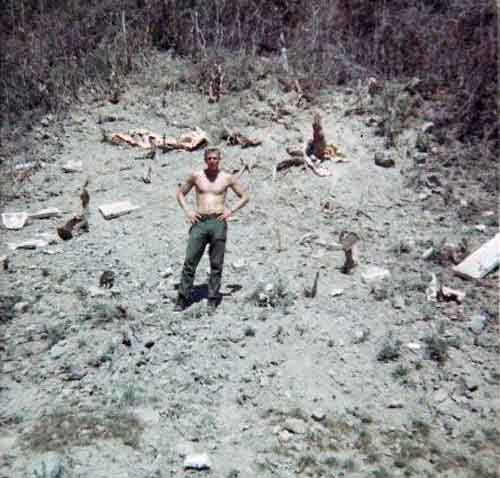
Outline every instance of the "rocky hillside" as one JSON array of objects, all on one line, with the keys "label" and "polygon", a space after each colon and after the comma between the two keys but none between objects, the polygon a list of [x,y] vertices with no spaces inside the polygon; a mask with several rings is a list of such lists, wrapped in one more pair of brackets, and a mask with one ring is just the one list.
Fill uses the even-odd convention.
[{"label": "rocky hillside", "polygon": [[[137,478],[199,476],[234,478],[307,477],[389,478],[404,477],[494,478],[497,472],[500,441],[498,430],[498,271],[476,281],[461,279],[451,269],[498,233],[495,177],[485,178],[486,161],[467,162],[449,154],[461,146],[444,141],[434,130],[437,106],[418,92],[418,82],[377,84],[365,82],[354,88],[322,89],[313,99],[266,74],[241,94],[223,94],[219,101],[209,102],[207,95],[182,89],[187,65],[166,55],[158,58],[153,67],[128,80],[119,98],[104,98],[76,106],[61,120],[49,115],[34,127],[37,155],[17,158],[17,170],[27,174],[2,212],[26,212],[24,228],[1,230],[0,313],[1,392],[0,397],[0,476],[7,478]],[[172,311],[185,250],[188,226],[174,198],[177,185],[192,169],[202,167],[202,149],[157,151],[155,160],[145,158],[146,149],[113,143],[113,133],[145,130],[176,139],[198,127],[223,151],[225,168],[231,172],[249,166],[240,178],[251,193],[251,202],[230,221],[221,305],[213,316],[206,313],[206,256],[198,269],[195,301],[183,314]],[[331,159],[314,165],[281,163],[311,138],[314,113],[320,114],[327,143],[337,148]],[[81,193],[88,178],[85,227],[76,227],[70,239],[62,241],[56,230],[81,211]],[[119,201],[129,201],[135,210],[107,221],[98,208]],[[345,237],[354,238],[354,268],[344,273]],[[237,133],[262,144],[245,148],[231,140]],[[55,207],[60,215],[43,219],[36,212]]]}]

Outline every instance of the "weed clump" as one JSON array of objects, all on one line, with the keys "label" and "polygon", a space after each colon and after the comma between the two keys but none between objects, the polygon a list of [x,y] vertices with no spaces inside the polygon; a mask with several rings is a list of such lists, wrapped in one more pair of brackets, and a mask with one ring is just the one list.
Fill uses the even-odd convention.
[{"label": "weed clump", "polygon": [[393,338],[392,333],[389,333],[384,342],[380,350],[377,355],[377,360],[381,362],[387,362],[396,360],[400,357],[401,341]]}]

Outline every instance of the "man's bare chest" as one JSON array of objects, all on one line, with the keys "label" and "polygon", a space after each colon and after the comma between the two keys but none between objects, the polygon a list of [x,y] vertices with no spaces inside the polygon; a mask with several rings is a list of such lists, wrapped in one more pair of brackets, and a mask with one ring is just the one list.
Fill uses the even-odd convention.
[{"label": "man's bare chest", "polygon": [[199,194],[208,194],[221,195],[225,193],[227,189],[227,181],[223,178],[218,178],[214,181],[210,181],[205,178],[199,178],[196,182],[196,188]]}]

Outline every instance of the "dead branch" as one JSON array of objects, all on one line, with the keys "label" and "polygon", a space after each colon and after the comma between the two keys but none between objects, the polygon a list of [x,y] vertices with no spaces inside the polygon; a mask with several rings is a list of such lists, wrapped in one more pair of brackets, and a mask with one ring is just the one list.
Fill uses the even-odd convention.
[{"label": "dead branch", "polygon": [[321,121],[321,116],[317,111],[314,115],[312,127],[313,127],[313,132],[312,153],[317,159],[322,160],[324,159],[327,145]]},{"label": "dead branch", "polygon": [[315,298],[317,294],[318,285],[319,277],[319,271],[317,271],[315,277],[312,288],[311,289],[305,288],[304,293],[305,297],[311,298]]}]

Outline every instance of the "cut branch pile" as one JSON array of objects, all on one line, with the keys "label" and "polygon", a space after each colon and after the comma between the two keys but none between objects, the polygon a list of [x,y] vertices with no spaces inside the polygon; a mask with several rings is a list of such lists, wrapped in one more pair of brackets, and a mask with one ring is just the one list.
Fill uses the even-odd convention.
[{"label": "cut branch pile", "polygon": [[136,130],[129,133],[118,132],[112,133],[109,138],[109,142],[116,145],[126,144],[130,146],[146,149],[152,149],[152,144],[163,152],[174,150],[182,150],[193,151],[209,142],[207,134],[200,128],[196,127],[195,129],[180,136],[178,140],[173,138],[168,138],[164,135],[160,135],[145,129]]}]

